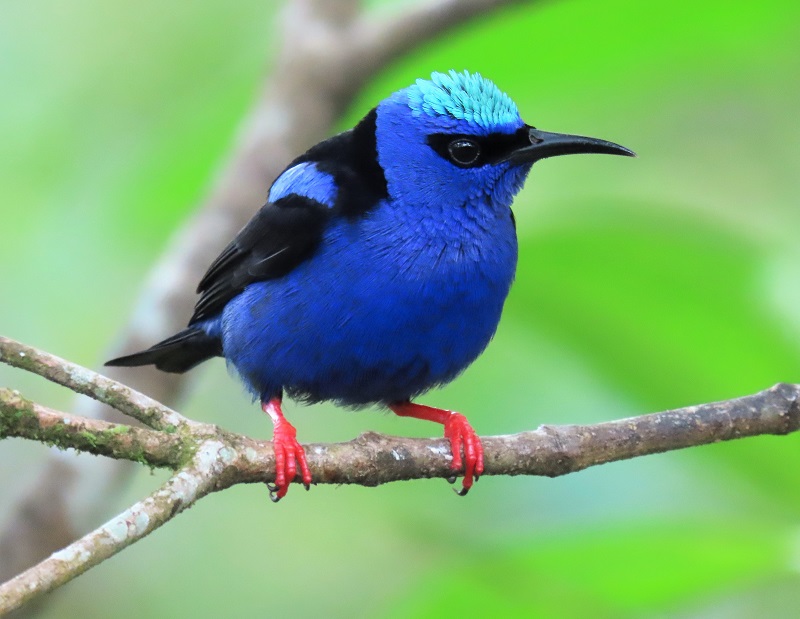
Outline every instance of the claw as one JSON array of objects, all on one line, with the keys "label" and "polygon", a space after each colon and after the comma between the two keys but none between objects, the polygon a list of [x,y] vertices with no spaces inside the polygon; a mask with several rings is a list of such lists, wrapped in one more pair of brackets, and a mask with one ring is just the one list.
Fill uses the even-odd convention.
[{"label": "claw", "polygon": [[452,475],[447,478],[446,479],[447,482],[452,485],[453,483],[454,485],[457,479],[458,478],[454,475]]},{"label": "claw", "polygon": [[459,496],[465,496],[478,478],[483,472],[483,449],[480,439],[477,435],[464,416],[458,413],[451,413],[445,422],[445,436],[450,438],[453,451],[453,461],[451,466],[453,470],[460,470],[462,466],[461,450],[463,449],[463,458],[464,478],[462,484],[462,490],[458,492]]},{"label": "claw", "polygon": [[469,487],[463,486],[460,490],[455,488],[451,488],[458,496],[463,497],[467,495],[469,491]]},{"label": "claw", "polygon": [[432,421],[444,425],[444,437],[449,440],[452,456],[451,469],[455,474],[446,479],[450,484],[455,483],[456,473],[463,471],[464,478],[461,491],[456,491],[460,496],[464,496],[484,471],[484,458],[482,445],[479,437],[466,419],[462,414],[442,409],[416,404],[407,401],[390,405],[391,410],[399,415]]},{"label": "claw", "polygon": [[276,470],[275,485],[277,492],[277,499],[283,498],[286,494],[291,483],[296,477],[298,467],[303,471],[303,482],[306,486],[311,482],[303,449],[297,441],[294,428],[286,423],[276,425],[273,439],[276,461]]},{"label": "claw", "polygon": [[277,502],[285,496],[290,485],[297,475],[299,468],[303,484],[307,491],[312,480],[303,448],[296,439],[296,430],[283,416],[280,406],[280,399],[274,398],[266,402],[262,402],[262,408],[272,419],[274,424],[273,443],[275,458],[275,484],[267,484],[270,494],[270,498],[273,502]]}]

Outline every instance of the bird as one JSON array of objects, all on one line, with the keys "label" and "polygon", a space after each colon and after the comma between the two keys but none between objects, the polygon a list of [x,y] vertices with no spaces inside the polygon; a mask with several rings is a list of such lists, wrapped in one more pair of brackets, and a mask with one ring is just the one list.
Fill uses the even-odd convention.
[{"label": "bird", "polygon": [[282,499],[298,475],[307,490],[312,481],[306,455],[282,409],[283,394],[303,403],[330,401],[352,409],[376,404],[401,416],[441,423],[452,452],[452,481],[464,475],[458,494],[465,495],[485,470],[482,441],[463,414],[413,402],[419,395],[453,380],[483,352],[494,335],[516,271],[518,247],[512,203],[536,161],[556,156],[584,153],[636,156],[631,150],[606,140],[542,131],[524,122],[514,101],[482,74],[449,70],[417,81],[380,101],[353,128],[322,141],[289,163],[269,188],[266,202],[212,263],[197,286],[198,299],[187,328],[143,351],[107,361],[106,366],[153,366],[166,372],[182,373],[213,357],[222,356],[272,421],[276,474],[269,488],[273,502]]}]

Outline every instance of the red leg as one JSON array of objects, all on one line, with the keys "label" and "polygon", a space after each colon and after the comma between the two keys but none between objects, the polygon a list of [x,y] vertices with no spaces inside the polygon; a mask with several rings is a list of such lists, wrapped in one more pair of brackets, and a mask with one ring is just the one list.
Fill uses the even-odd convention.
[{"label": "red leg", "polygon": [[[464,477],[462,489],[458,494],[464,497],[484,470],[483,449],[480,439],[464,416],[456,412],[408,402],[390,404],[389,408],[397,415],[432,421],[444,425],[444,435],[450,442],[453,457],[451,467],[455,471],[459,473],[464,466]],[[462,462],[462,446],[464,458]]]},{"label": "red leg", "polygon": [[287,421],[282,412],[280,398],[273,398],[266,402],[262,402],[262,410],[269,415],[274,424],[273,443],[276,467],[276,477],[274,486],[270,488],[270,497],[275,503],[286,495],[289,485],[296,477],[298,462],[304,484],[307,491],[312,480],[303,448],[296,439],[296,429]]}]

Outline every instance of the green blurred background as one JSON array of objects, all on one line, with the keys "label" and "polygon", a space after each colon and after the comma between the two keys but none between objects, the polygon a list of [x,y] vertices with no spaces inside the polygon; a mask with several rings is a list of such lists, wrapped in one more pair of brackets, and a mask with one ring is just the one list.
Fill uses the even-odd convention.
[{"label": "green blurred background", "polygon": [[[521,246],[517,280],[493,345],[459,380],[423,400],[465,412],[482,434],[512,433],[547,423],[594,422],[747,394],[781,381],[800,381],[800,208],[800,4],[792,2],[555,0],[521,6],[481,19],[393,64],[366,88],[340,125],[347,128],[382,97],[433,70],[464,69],[483,72],[511,95],[528,122],[547,130],[587,134],[616,141],[637,151],[639,158],[575,157],[539,163],[515,206]],[[130,617],[305,616],[434,617],[492,615],[543,617],[796,617],[800,598],[800,436],[756,438],[612,464],[559,479],[486,478],[467,499],[457,499],[441,479],[377,487],[318,487],[273,506],[261,486],[238,487],[208,498],[145,540],[64,587],[42,617],[109,617]],[[1,333],[95,367],[124,323],[144,275],[208,186],[276,51],[274,2],[229,2],[3,0],[0,28]],[[269,437],[269,425],[218,361],[197,369],[185,414],[255,436]],[[304,441],[344,441],[367,429],[405,435],[432,435],[431,426],[370,411],[348,412],[326,405],[304,408],[290,404],[287,411]],[[21,440],[0,443],[0,517],[33,479],[47,449]],[[19,372],[0,367],[0,381],[52,406],[69,407],[70,394]],[[150,493],[166,475],[141,470],[118,507]]]}]

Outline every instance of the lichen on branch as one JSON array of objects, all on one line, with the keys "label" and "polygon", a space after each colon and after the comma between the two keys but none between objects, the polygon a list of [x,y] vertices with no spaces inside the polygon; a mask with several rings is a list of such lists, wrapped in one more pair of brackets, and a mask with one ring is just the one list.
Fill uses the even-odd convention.
[{"label": "lichen on branch", "polygon": [[113,458],[130,460],[153,467],[178,468],[186,459],[186,451],[181,436],[176,433],[162,432],[73,415],[57,411],[24,398],[21,393],[0,387],[0,439],[7,437],[18,437],[33,440],[63,449],[73,448],[80,451]]}]

